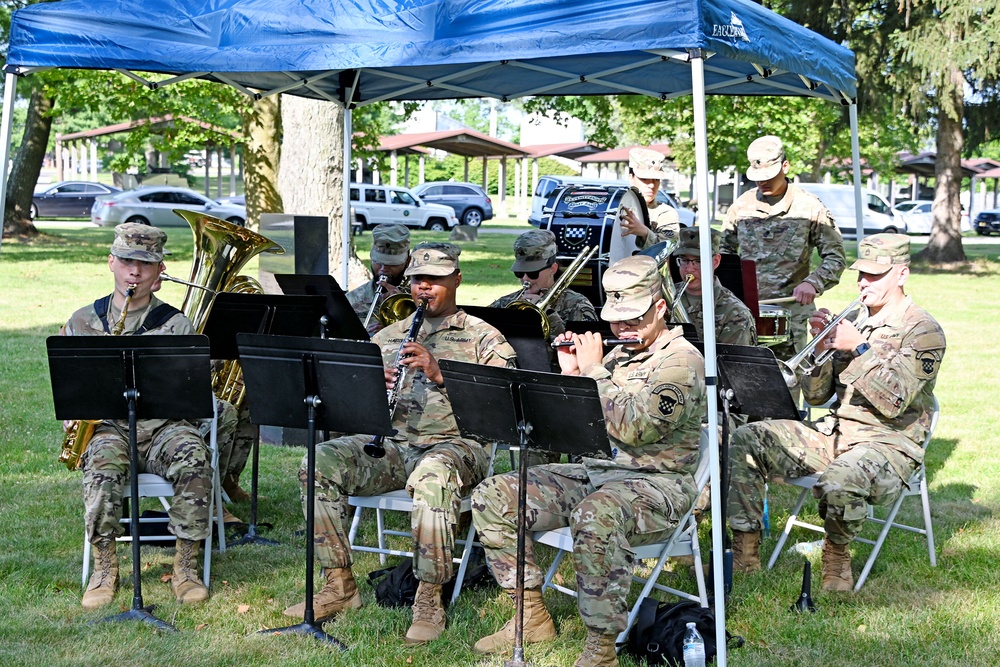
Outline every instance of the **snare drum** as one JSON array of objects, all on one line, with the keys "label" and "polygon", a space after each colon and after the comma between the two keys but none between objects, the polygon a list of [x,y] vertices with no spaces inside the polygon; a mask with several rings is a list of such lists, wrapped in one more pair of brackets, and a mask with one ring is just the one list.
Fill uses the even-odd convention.
[{"label": "snare drum", "polygon": [[773,346],[787,342],[790,338],[790,314],[788,310],[776,305],[759,305],[760,316],[757,322],[758,336],[758,344],[766,346]]}]

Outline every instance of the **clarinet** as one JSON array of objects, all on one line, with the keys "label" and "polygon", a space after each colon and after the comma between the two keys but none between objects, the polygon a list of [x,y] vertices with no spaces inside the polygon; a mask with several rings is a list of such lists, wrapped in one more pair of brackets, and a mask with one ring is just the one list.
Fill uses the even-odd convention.
[{"label": "clarinet", "polygon": [[[396,378],[392,387],[387,392],[390,419],[393,418],[408,367],[401,362],[410,355],[403,353],[403,348],[407,343],[414,342],[422,324],[427,304],[427,300],[420,300],[407,335],[398,349],[394,364],[396,372]],[[384,440],[386,436],[378,435],[373,437],[369,443],[364,446],[364,452],[368,455],[375,458],[381,458],[385,456]]]}]

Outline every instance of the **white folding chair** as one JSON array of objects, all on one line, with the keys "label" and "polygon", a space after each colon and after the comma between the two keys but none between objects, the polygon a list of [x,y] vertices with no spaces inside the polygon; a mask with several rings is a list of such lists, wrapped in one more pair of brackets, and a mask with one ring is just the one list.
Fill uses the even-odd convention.
[{"label": "white folding chair", "polygon": [[[875,540],[858,537],[854,540],[874,546],[855,584],[854,591],[859,591],[865,582],[883,545],[889,530],[894,527],[926,536],[930,565],[936,567],[936,557],[928,492],[927,488],[925,463],[922,462],[910,479],[900,495],[890,507],[886,519],[879,519],[874,514],[874,506],[868,505],[868,521],[882,525],[882,529]],[[784,547],[792,528],[796,526],[820,533],[826,532],[822,526],[803,521],[799,517],[802,508],[807,499],[812,495],[811,491],[820,477],[819,473],[798,478],[787,479],[786,483],[800,487],[802,490],[768,562],[768,569],[773,568]],[[895,520],[903,500],[911,496],[920,496],[923,515],[924,527],[920,528],[899,523]],[[930,427],[921,446],[926,452],[937,424],[940,410],[938,401],[935,397]]]},{"label": "white folding chair", "polygon": [[[408,537],[412,539],[412,532],[386,528],[383,511],[394,511],[411,513],[413,509],[413,501],[405,489],[401,489],[372,496],[350,496],[348,501],[355,509],[348,537],[353,551],[379,554],[380,564],[385,564],[387,555],[407,557],[412,557],[414,552],[390,548],[386,542],[386,536]],[[475,527],[470,523],[465,539],[456,539],[456,545],[462,545],[461,555],[453,558],[453,562],[459,565],[451,602],[455,602],[459,596],[474,544]],[[366,508],[374,509],[376,514],[377,544],[373,546],[356,543],[362,512]],[[493,461],[498,446],[494,443],[491,448],[487,477],[493,475]],[[471,497],[466,497],[461,500],[460,510],[461,514],[471,511]]]},{"label": "white folding chair", "polygon": [[[654,589],[669,593],[681,598],[697,602],[704,607],[708,607],[708,599],[701,559],[697,523],[693,515],[694,501],[666,542],[631,547],[637,559],[657,559],[648,576],[633,576],[633,580],[643,584],[642,590],[629,612],[626,629],[617,637],[616,643],[620,645],[625,642],[629,631],[634,623],[642,602]],[[574,550],[570,528],[566,526],[558,529],[533,533],[532,538],[538,543],[557,548],[557,553],[546,574],[542,590],[550,588],[576,597],[577,591],[552,582],[564,556]],[[657,583],[658,578],[668,558],[679,556],[693,556],[695,564],[694,570],[698,591],[697,595]],[[707,428],[703,427],[700,438],[700,457],[695,476],[697,490],[695,501],[710,481]]]},{"label": "white folding chair", "polygon": [[[211,455],[213,486],[209,507],[210,522],[218,532],[219,550],[221,554],[226,551],[225,532],[222,509],[221,485],[218,468],[217,429],[218,415],[214,407],[209,443]],[[163,477],[150,473],[140,473],[138,481],[139,498],[158,498],[165,511],[169,511],[170,503],[167,499],[174,495],[172,484]],[[142,535],[141,526],[168,523],[168,517],[140,518],[140,542],[173,542],[177,539],[172,535]],[[210,574],[213,530],[210,529],[203,546],[203,580],[207,588],[210,584]],[[85,589],[88,584],[91,544],[85,532],[83,553],[82,584]],[[117,537],[117,542],[131,542],[133,538],[130,533]],[[123,499],[131,501],[131,486],[126,484]],[[120,522],[127,525],[130,521],[130,516],[123,516]]]}]

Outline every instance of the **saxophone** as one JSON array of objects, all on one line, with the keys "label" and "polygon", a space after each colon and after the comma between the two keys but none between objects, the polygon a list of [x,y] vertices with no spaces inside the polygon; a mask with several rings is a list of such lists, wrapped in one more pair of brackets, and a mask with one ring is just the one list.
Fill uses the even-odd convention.
[{"label": "saxophone", "polygon": [[[81,458],[101,420],[76,420],[71,423],[64,436],[62,447],[58,460],[66,466],[71,471],[79,468]],[[111,335],[122,335],[131,300],[136,292],[137,284],[127,284],[126,296],[119,319],[111,330]]]}]

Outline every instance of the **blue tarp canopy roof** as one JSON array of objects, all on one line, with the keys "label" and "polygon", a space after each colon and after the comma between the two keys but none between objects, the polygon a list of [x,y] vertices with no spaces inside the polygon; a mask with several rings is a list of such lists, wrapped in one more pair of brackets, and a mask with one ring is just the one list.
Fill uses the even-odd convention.
[{"label": "blue tarp canopy roof", "polygon": [[485,97],[508,99],[530,95],[598,95],[630,93],[666,98],[691,94],[688,49],[702,49],[706,56],[705,86],[708,94],[747,95],[810,95],[837,101],[855,98],[854,53],[748,0],[401,0],[397,2],[373,0],[130,0],[67,0],[24,7],[13,14],[7,72],[24,73],[40,67],[107,69],[200,77],[270,94],[282,92],[361,105],[385,99],[410,100]]}]

